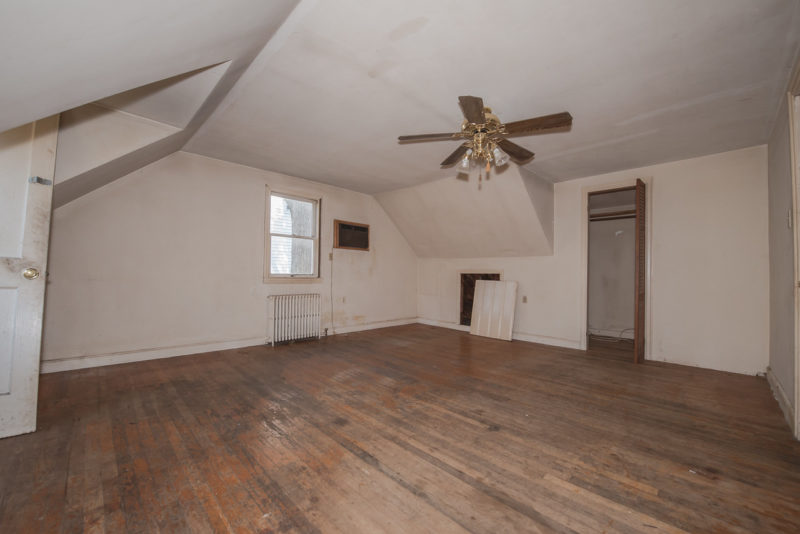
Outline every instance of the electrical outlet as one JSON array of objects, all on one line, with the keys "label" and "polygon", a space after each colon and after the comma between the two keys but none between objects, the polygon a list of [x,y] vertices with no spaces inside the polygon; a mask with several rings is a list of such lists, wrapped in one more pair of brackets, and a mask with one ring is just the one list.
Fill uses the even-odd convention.
[{"label": "electrical outlet", "polygon": [[331,251],[329,254],[329,261],[332,261],[333,259],[333,254]]},{"label": "electrical outlet", "polygon": [[527,296],[522,296],[522,303],[527,303]]}]

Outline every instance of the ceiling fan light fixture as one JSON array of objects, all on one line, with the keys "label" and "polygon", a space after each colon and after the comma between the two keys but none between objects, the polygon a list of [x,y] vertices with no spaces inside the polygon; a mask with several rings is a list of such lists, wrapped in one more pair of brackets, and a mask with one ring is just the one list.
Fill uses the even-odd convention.
[{"label": "ceiling fan light fixture", "polygon": [[510,156],[502,150],[499,147],[495,146],[492,151],[493,158],[494,160],[495,166],[503,166],[507,164],[510,160]]},{"label": "ceiling fan light fixture", "polygon": [[498,117],[492,113],[490,108],[484,106],[482,98],[473,96],[458,96],[459,104],[464,116],[460,131],[452,133],[423,134],[399,136],[399,142],[418,141],[455,140],[461,139],[465,141],[441,163],[441,167],[449,167],[456,164],[460,172],[467,172],[480,164],[485,166],[487,174],[493,164],[497,167],[505,166],[511,159],[520,166],[533,159],[535,153],[509,140],[506,136],[514,136],[560,130],[571,128],[573,119],[569,112],[564,112],[505,123],[501,123]]},{"label": "ceiling fan light fixture", "polygon": [[472,158],[472,153],[473,153],[472,149],[468,149],[458,165],[459,170],[468,172],[474,165],[474,161]]}]

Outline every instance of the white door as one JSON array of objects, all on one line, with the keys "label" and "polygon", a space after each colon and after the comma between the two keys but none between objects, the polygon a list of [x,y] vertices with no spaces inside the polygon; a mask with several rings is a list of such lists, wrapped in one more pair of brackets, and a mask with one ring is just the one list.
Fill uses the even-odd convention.
[{"label": "white door", "polygon": [[58,115],[0,133],[0,438],[35,431],[36,417],[45,280],[58,123]]}]

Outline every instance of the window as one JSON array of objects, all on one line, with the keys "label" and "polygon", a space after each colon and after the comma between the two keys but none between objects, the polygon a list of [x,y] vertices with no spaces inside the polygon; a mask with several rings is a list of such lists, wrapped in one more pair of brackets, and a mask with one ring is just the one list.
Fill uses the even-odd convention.
[{"label": "window", "polygon": [[319,226],[318,221],[319,201],[275,193],[271,193],[269,211],[269,276],[274,277],[318,277]]},{"label": "window", "polygon": [[334,220],[334,247],[347,249],[369,251],[369,225],[338,220]]}]

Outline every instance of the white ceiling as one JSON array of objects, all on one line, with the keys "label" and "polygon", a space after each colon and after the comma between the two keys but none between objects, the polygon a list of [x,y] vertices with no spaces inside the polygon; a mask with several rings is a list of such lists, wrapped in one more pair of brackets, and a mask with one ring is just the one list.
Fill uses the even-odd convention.
[{"label": "white ceiling", "polygon": [[194,0],[141,0],[122,2],[103,0],[38,1],[28,0],[1,0],[0,8],[0,131],[160,80],[228,61],[232,61],[222,85],[233,83],[270,38],[296,4],[298,0],[233,0],[198,2]]},{"label": "white ceiling", "polygon": [[208,67],[162,80],[99,100],[96,104],[110,109],[122,111],[180,128],[186,127],[230,66],[230,61],[212,67]]},{"label": "white ceiling", "polygon": [[179,149],[370,193],[384,192],[454,176],[453,170],[441,170],[437,164],[458,145],[452,141],[399,145],[397,135],[456,130],[461,121],[457,95],[479,95],[507,122],[567,110],[575,117],[572,131],[514,139],[538,155],[525,169],[553,182],[765,143],[800,43],[800,0],[507,0],[499,3],[480,0],[371,0],[234,0],[202,2],[191,0],[139,0],[135,2],[2,0],[0,6],[0,131],[149,84],[160,96],[184,85],[157,81],[224,63],[192,77],[205,80],[190,106],[155,105],[149,95],[128,101],[115,96],[104,103],[155,118],[182,128],[179,132],[97,169],[85,180],[75,180],[65,202]]},{"label": "white ceiling", "polygon": [[[555,0],[487,2],[482,0],[407,0],[403,1],[303,0],[211,117],[185,147],[188,151],[370,193],[387,191],[454,175],[453,170],[441,170],[437,164],[458,145],[451,141],[399,145],[395,139],[401,134],[456,131],[462,118],[457,103],[458,95],[478,95],[506,122],[567,110],[575,117],[572,131],[514,139],[538,155],[526,167],[540,176],[557,181],[765,143],[798,48],[800,3],[794,0]],[[261,13],[251,7],[254,21]]]},{"label": "white ceiling", "polygon": [[[110,2],[106,0],[72,0],[68,2],[20,0],[1,0],[0,5],[0,131],[65,111],[64,122],[73,143],[60,138],[57,163],[74,162],[57,171],[53,206],[59,206],[176,151],[180,150],[226,95],[296,5],[298,0],[234,0],[201,2],[194,0],[137,0],[133,2]],[[145,135],[140,127],[125,128],[138,121],[126,121],[111,113],[99,114],[76,110],[91,102],[166,123]]]}]

